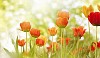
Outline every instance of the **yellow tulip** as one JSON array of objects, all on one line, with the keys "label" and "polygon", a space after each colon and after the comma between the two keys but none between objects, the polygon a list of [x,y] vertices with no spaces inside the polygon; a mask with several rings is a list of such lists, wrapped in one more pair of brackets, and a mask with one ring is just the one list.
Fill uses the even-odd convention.
[{"label": "yellow tulip", "polygon": [[82,13],[86,16],[84,17],[88,17],[88,7],[84,6],[82,8]]},{"label": "yellow tulip", "polygon": [[100,5],[97,5],[99,12],[100,10]]},{"label": "yellow tulip", "polygon": [[89,14],[94,11],[93,6],[91,5],[88,7],[84,6],[82,7],[82,11],[86,18],[87,17],[88,17]]},{"label": "yellow tulip", "polygon": [[91,4],[88,8],[89,14],[94,11],[93,6]]}]

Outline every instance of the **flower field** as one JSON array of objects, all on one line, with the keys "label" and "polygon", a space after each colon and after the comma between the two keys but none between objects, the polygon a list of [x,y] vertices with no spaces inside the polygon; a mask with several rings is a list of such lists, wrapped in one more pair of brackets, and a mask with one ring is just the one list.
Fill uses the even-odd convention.
[{"label": "flower field", "polygon": [[[100,58],[100,40],[99,35],[100,17],[100,7],[99,3],[95,8],[92,4],[88,5],[84,5],[77,9],[78,10],[79,10],[82,15],[81,19],[82,18],[86,19],[86,21],[84,20],[80,23],[80,20],[77,21],[77,19],[73,17],[77,16],[77,17],[81,15],[77,13],[74,14],[73,10],[75,9],[71,9],[72,11],[66,9],[62,10],[62,8],[58,10],[55,10],[54,14],[52,14],[53,12],[47,15],[46,20],[40,17],[44,17],[42,15],[38,14],[36,18],[35,16],[28,19],[27,19],[20,21],[21,22],[17,24],[17,27],[15,32],[18,31],[17,34],[13,34],[14,33],[12,29],[12,36],[14,38],[10,38],[10,42],[13,47],[14,51],[8,51],[10,50],[4,47],[3,48],[3,49],[9,57],[10,58]],[[0,41],[1,42],[0,45],[0,47],[2,43],[3,45],[3,41]],[[86,26],[84,23],[84,22],[88,24]],[[23,33],[23,36],[19,35],[22,33]],[[37,14],[32,13],[35,15]],[[88,26],[87,27],[87,28],[84,27]],[[11,34],[9,33],[8,33],[9,35]],[[10,48],[12,47],[7,47]],[[32,16],[32,14],[30,15]],[[80,24],[78,24],[79,22]],[[17,20],[16,21],[17,23]],[[14,36],[15,35],[17,36]]]}]

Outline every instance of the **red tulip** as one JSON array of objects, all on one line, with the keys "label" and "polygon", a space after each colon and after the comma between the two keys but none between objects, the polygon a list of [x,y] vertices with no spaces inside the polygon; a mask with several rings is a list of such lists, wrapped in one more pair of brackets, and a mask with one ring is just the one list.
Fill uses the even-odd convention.
[{"label": "red tulip", "polygon": [[27,32],[29,31],[31,27],[30,22],[24,22],[20,23],[20,26],[22,31]]},{"label": "red tulip", "polygon": [[100,12],[91,12],[88,17],[89,22],[93,25],[96,26],[100,26]]},{"label": "red tulip", "polygon": [[91,51],[95,51],[95,46],[91,45]]},{"label": "red tulip", "polygon": [[97,43],[97,47],[100,48],[100,41],[98,42]]},{"label": "red tulip", "polygon": [[45,45],[44,44],[44,40],[40,39],[36,39],[36,45],[41,46]]},{"label": "red tulip", "polygon": [[25,44],[25,40],[23,38],[22,40],[18,40],[18,45],[20,46],[24,46]]},{"label": "red tulip", "polygon": [[66,38],[66,44],[67,46],[70,40],[70,38]]},{"label": "red tulip", "polygon": [[35,37],[39,37],[40,35],[40,30],[32,28],[30,31],[31,36]]}]

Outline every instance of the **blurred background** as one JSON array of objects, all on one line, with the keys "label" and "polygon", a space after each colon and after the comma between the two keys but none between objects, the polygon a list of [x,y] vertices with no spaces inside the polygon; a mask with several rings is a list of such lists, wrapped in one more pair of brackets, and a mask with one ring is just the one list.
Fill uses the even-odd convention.
[{"label": "blurred background", "polygon": [[[5,52],[4,52],[3,48],[7,48],[10,52],[14,51],[14,48],[11,42],[11,39],[16,39],[17,35],[20,38],[25,38],[24,33],[18,30],[20,27],[20,23],[24,21],[29,21],[31,24],[33,28],[39,28],[41,30],[41,34],[45,34],[47,37],[47,31],[48,27],[51,27],[56,26],[55,23],[55,21],[57,17],[57,12],[60,10],[64,10],[69,12],[70,14],[70,19],[68,25],[66,29],[67,31],[70,30],[71,32],[71,28],[75,26],[81,25],[85,27],[86,31],[88,31],[88,19],[86,18],[85,17],[82,12],[81,9],[83,5],[89,6],[90,4],[94,6],[95,11],[98,11],[97,6],[97,4],[100,4],[100,0],[0,0],[0,58],[6,58],[7,56]],[[94,33],[95,27],[94,28],[91,24],[91,34],[95,37]],[[100,35],[100,30],[99,32],[100,27],[99,29],[98,27],[98,34],[99,36]],[[69,32],[69,33],[66,32],[67,35],[72,33]],[[98,37],[99,39],[100,37],[98,36]],[[5,54],[6,56],[4,56]]]}]

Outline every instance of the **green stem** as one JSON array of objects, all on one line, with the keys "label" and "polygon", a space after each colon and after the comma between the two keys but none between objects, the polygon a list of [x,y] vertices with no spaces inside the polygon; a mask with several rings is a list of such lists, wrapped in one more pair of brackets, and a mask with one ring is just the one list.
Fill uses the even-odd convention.
[{"label": "green stem", "polygon": [[53,50],[53,35],[52,37],[52,52]]},{"label": "green stem", "polygon": [[[79,48],[79,39],[81,38],[78,38],[77,43],[77,51]],[[79,58],[79,52],[77,56]]]},{"label": "green stem", "polygon": [[88,24],[89,34],[89,40],[90,38],[90,25],[88,20]]},{"label": "green stem", "polygon": [[[62,58],[62,39],[61,41],[61,58]],[[61,30],[61,40],[62,38],[62,28]]]},{"label": "green stem", "polygon": [[45,58],[45,47],[43,45],[43,58]]},{"label": "green stem", "polygon": [[21,52],[23,52],[23,49],[21,45]]},{"label": "green stem", "polygon": [[97,36],[97,25],[96,28],[96,43],[98,41]]},{"label": "green stem", "polygon": [[51,57],[53,54],[53,35],[52,38],[52,48]]},{"label": "green stem", "polygon": [[26,53],[27,51],[27,31],[26,33]]},{"label": "green stem", "polygon": [[31,48],[31,39],[30,41],[30,50]]},{"label": "green stem", "polygon": [[[96,43],[97,43],[98,39],[97,38],[97,25],[96,27]],[[97,58],[97,50],[95,50],[95,58]],[[97,48],[97,44],[96,44],[96,48]]]},{"label": "green stem", "polygon": [[23,53],[24,51],[24,45],[23,47]]}]

